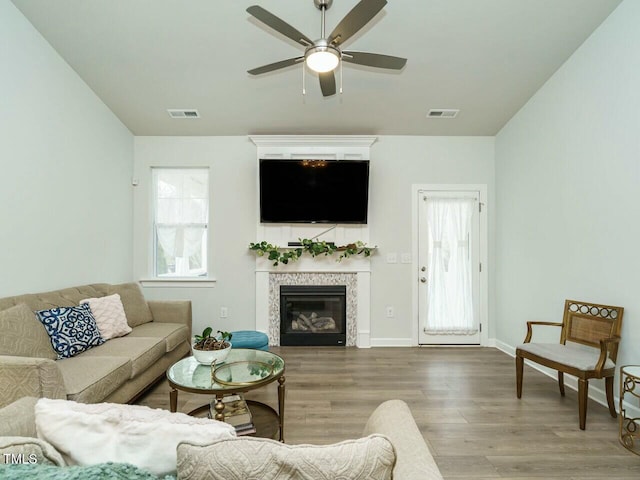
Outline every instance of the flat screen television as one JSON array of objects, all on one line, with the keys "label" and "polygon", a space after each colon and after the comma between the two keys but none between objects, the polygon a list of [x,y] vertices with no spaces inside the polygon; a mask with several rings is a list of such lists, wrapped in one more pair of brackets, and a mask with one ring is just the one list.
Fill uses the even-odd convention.
[{"label": "flat screen television", "polygon": [[367,224],[369,165],[369,161],[361,160],[300,160],[262,159],[259,164],[260,218],[261,223],[316,223]]}]

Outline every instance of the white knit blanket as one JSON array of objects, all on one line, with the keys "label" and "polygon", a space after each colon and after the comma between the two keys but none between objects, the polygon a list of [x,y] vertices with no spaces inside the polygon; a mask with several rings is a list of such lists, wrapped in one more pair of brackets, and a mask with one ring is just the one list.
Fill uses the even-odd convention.
[{"label": "white knit blanket", "polygon": [[207,444],[217,440],[235,437],[235,431],[233,427],[223,422],[141,406],[105,403],[95,404],[85,404],[64,400],[55,400],[42,398],[36,403],[35,416],[38,437],[52,444],[65,458],[68,464],[89,465],[106,462],[117,462],[130,463],[160,476],[176,473],[177,449],[178,443],[185,441]]}]

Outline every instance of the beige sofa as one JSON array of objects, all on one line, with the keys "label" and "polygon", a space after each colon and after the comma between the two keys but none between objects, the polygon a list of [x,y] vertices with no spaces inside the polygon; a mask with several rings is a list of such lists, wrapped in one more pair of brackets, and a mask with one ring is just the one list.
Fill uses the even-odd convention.
[{"label": "beige sofa", "polygon": [[[393,445],[396,457],[393,473],[393,480],[442,480],[442,476],[406,403],[400,400],[390,400],[381,404],[371,415],[364,428],[363,435],[380,434],[387,436]],[[14,437],[37,437],[34,408],[37,398],[23,398],[0,410],[0,444],[4,439],[17,445],[21,442]],[[210,478],[208,459],[215,455],[215,450],[221,443],[196,447],[181,442],[177,449],[177,477],[201,480]],[[11,453],[25,452],[24,447],[18,446],[1,450]],[[304,478],[315,478],[312,464]],[[233,439],[229,441],[242,441],[242,439]]]},{"label": "beige sofa", "polygon": [[[67,399],[85,403],[109,402],[118,403],[131,402],[165,373],[170,365],[186,355],[190,350],[191,326],[191,301],[146,301],[137,282],[117,285],[93,284],[49,292],[0,298],[0,312],[17,305],[25,304],[33,311],[63,306],[76,306],[82,299],[106,296],[116,293],[120,295],[128,322],[133,331],[126,336],[109,340],[74,357],[60,360],[39,357],[30,353],[29,346],[32,339],[42,334],[43,327],[36,322],[26,322],[22,325],[14,326],[15,331],[3,331],[0,341],[0,408],[22,397],[28,396]],[[19,347],[20,355],[6,355],[17,348],[12,342],[24,342]]]}]

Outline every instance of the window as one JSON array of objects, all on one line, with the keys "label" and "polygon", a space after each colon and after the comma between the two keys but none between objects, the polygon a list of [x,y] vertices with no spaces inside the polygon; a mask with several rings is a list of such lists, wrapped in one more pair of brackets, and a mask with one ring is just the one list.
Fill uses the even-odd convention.
[{"label": "window", "polygon": [[207,250],[209,195],[209,169],[197,168],[180,169],[176,168],[153,168],[154,219],[154,241],[155,277],[207,277]]}]

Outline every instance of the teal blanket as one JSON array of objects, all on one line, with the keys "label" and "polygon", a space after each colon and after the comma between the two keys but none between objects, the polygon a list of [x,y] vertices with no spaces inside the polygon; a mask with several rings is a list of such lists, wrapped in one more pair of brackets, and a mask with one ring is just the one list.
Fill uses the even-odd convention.
[{"label": "teal blanket", "polygon": [[162,479],[144,470],[129,464],[115,463],[111,462],[89,466],[75,466],[61,467],[50,465],[26,464],[0,464],[0,479],[5,480],[116,480],[175,480],[175,476],[167,476]]}]

